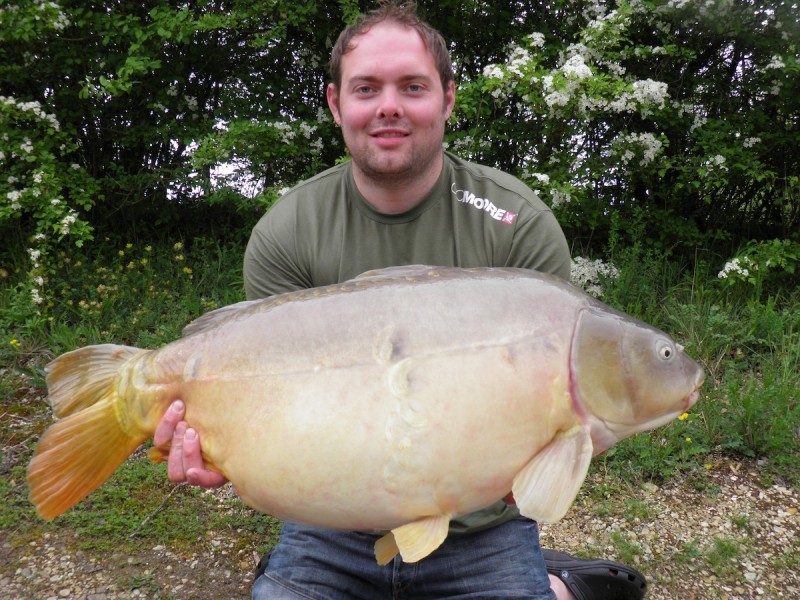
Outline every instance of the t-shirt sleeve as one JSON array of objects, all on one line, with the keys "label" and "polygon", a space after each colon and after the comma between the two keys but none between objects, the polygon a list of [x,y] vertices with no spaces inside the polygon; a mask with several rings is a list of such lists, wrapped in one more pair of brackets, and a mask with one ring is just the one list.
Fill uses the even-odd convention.
[{"label": "t-shirt sleeve", "polygon": [[538,212],[530,218],[520,221],[515,232],[506,266],[531,269],[555,275],[569,282],[571,260],[569,247],[564,234],[554,215],[548,210],[543,210]]},{"label": "t-shirt sleeve", "polygon": [[243,273],[246,296],[248,300],[258,299],[311,287],[311,282],[301,257],[294,213],[289,203],[278,202],[261,218],[252,231],[244,256]]}]

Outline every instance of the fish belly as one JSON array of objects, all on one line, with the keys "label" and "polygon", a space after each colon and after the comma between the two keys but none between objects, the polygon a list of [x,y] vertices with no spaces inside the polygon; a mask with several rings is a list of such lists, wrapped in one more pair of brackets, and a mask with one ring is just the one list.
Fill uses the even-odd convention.
[{"label": "fish belly", "polygon": [[278,352],[266,339],[255,345],[244,340],[252,329],[243,324],[231,337],[242,336],[236,343],[216,343],[199,358],[188,361],[181,396],[187,401],[187,420],[199,431],[206,458],[230,480],[244,500],[254,508],[277,517],[321,526],[348,529],[388,529],[428,515],[469,513],[495,501],[509,492],[514,476],[573,416],[565,393],[566,343],[555,343],[555,335],[508,336],[456,342],[454,333],[446,343],[431,344],[428,351],[410,340],[414,334],[395,320],[392,326],[363,327],[342,352],[317,357],[296,345],[305,337],[296,330]]}]

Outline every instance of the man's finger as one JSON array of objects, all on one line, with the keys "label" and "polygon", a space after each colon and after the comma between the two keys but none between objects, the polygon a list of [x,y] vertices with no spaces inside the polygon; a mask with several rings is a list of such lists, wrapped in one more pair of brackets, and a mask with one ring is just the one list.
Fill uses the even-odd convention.
[{"label": "man's finger", "polygon": [[218,488],[225,484],[228,480],[221,474],[217,472],[209,470],[192,468],[186,474],[189,484],[203,487],[204,488]]},{"label": "man's finger", "polygon": [[167,444],[173,439],[173,435],[176,425],[183,419],[185,411],[185,404],[180,400],[176,400],[170,406],[157,425],[153,439],[154,446],[162,446]]},{"label": "man's finger", "polygon": [[194,429],[188,428],[184,436],[182,449],[183,459],[183,464],[187,481],[192,485],[198,485],[204,487],[218,487],[226,483],[227,479],[217,472],[205,469],[205,465],[201,452],[201,446],[199,437]]},{"label": "man's finger", "polygon": [[187,428],[187,423],[180,420],[174,428],[172,440],[168,458],[168,478],[172,481],[178,483],[186,480],[183,456],[183,450],[184,438]]}]

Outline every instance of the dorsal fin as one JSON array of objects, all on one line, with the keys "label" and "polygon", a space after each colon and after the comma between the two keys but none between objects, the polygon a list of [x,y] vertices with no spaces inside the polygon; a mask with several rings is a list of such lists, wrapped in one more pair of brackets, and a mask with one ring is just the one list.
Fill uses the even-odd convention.
[{"label": "dorsal fin", "polygon": [[203,315],[186,325],[182,331],[182,337],[185,337],[213,329],[217,327],[224,322],[235,317],[246,310],[254,304],[266,302],[263,300],[252,300],[250,301],[244,301],[222,307],[214,310]]}]

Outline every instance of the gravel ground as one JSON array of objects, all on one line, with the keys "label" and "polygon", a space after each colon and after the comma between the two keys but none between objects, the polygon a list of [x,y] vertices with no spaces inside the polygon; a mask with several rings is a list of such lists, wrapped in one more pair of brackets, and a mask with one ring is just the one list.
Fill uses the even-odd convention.
[{"label": "gravel ground", "polygon": [[[565,519],[556,524],[542,527],[542,545],[587,556],[629,560],[649,578],[648,599],[800,599],[800,544],[800,493],[779,484],[764,486],[760,483],[759,465],[754,461],[734,462],[719,457],[701,476],[687,475],[659,487],[649,483],[629,489],[622,498],[612,492],[604,496],[600,476],[589,479],[580,498]],[[145,547],[133,555],[101,555],[74,550],[78,545],[71,531],[50,533],[19,547],[12,544],[0,533],[0,598],[42,600],[62,598],[96,600],[143,598],[207,599],[248,598],[256,556],[251,550],[232,550],[242,546],[229,537],[211,532],[189,553],[179,553],[165,546]]]}]

